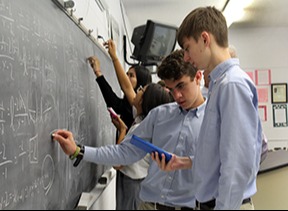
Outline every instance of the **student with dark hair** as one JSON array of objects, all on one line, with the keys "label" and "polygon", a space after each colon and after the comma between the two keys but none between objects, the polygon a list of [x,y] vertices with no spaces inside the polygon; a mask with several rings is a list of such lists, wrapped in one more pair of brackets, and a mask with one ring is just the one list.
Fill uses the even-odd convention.
[{"label": "student with dark hair", "polygon": [[103,44],[108,50],[108,52],[112,60],[117,77],[120,87],[124,94],[123,98],[117,96],[107,81],[102,73],[99,60],[96,56],[92,56],[88,58],[88,60],[96,76],[96,80],[101,90],[103,96],[106,103],[107,107],[112,107],[116,113],[120,115],[122,119],[125,123],[128,128],[129,129],[134,121],[132,103],[136,95],[136,90],[141,86],[143,87],[148,84],[152,82],[151,72],[144,66],[136,65],[131,66],[126,74],[117,56],[115,43],[111,40],[109,40]]},{"label": "student with dark hair", "polygon": [[[158,77],[164,80],[167,87],[174,98],[175,102],[161,105],[151,110],[149,113],[133,131],[133,134],[171,153],[181,156],[189,156],[192,161],[195,153],[196,143],[198,139],[198,135],[204,114],[205,102],[200,90],[201,72],[194,68],[194,66],[184,61],[183,57],[184,53],[182,50],[176,50],[163,60],[157,71]],[[150,162],[148,173],[144,180],[141,183],[140,198],[143,202],[138,209],[156,210],[171,209],[182,209],[192,210],[195,206],[195,193],[191,183],[192,175],[192,169],[170,172],[165,172],[160,170],[156,162]],[[131,144],[130,141],[132,134],[128,134],[119,145],[107,146],[96,148],[85,146],[79,146],[84,149],[83,160],[108,165],[129,165],[145,157],[146,152]],[[75,142],[71,132],[64,130],[59,130],[53,134],[54,140],[58,141],[66,155],[73,155],[77,156],[79,149]],[[166,91],[161,87],[162,91]]]}]

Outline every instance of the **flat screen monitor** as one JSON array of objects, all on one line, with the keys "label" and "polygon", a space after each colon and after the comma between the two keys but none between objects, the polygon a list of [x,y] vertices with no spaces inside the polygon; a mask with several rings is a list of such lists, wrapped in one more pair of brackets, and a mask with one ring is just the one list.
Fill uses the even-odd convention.
[{"label": "flat screen monitor", "polygon": [[134,50],[131,57],[132,58],[144,63],[151,62],[160,62],[162,59],[173,51],[176,43],[177,27],[175,26],[168,25],[150,20],[147,20],[146,25],[142,25],[137,27],[133,30],[132,40],[131,40],[134,45]]}]

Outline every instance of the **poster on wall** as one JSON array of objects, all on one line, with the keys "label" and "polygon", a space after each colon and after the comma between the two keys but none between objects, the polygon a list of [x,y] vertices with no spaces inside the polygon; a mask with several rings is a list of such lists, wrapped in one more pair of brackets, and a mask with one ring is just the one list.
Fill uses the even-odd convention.
[{"label": "poster on wall", "polygon": [[261,103],[267,103],[268,101],[268,88],[257,88],[258,98],[258,102]]},{"label": "poster on wall", "polygon": [[246,72],[247,74],[251,79],[255,84],[254,73],[253,71],[252,71],[248,71]]},{"label": "poster on wall", "polygon": [[269,69],[265,70],[255,70],[255,81],[256,85],[270,85],[271,83],[271,70]]},{"label": "poster on wall", "polygon": [[271,95],[272,103],[287,103],[287,83],[273,83],[275,84],[271,84]]},{"label": "poster on wall", "polygon": [[259,105],[258,107],[258,111],[260,118],[262,122],[266,122],[267,120],[267,106],[265,105]]},{"label": "poster on wall", "polygon": [[276,127],[287,127],[288,124],[287,119],[287,104],[277,104],[273,105],[273,126]]}]

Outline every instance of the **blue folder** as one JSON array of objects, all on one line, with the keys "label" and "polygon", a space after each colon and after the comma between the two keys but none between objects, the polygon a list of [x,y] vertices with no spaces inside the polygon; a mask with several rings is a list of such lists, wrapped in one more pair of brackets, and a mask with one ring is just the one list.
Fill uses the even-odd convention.
[{"label": "blue folder", "polygon": [[147,141],[146,141],[135,135],[132,135],[130,142],[132,144],[143,150],[148,153],[157,152],[161,161],[161,154],[164,154],[165,156],[165,160],[167,164],[172,157],[172,155],[164,150],[154,145]]}]

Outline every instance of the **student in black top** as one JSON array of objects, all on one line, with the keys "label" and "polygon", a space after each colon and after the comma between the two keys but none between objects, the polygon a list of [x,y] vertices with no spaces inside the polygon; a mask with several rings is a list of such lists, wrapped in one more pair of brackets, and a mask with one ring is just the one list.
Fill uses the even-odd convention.
[{"label": "student in black top", "polygon": [[113,62],[114,67],[121,89],[124,94],[123,98],[118,97],[113,90],[110,85],[105,78],[101,71],[99,60],[96,56],[92,56],[88,58],[88,60],[97,78],[96,80],[101,90],[103,96],[106,103],[107,107],[112,107],[115,111],[115,112],[121,116],[121,118],[129,129],[134,120],[133,115],[133,109],[132,107],[133,101],[136,95],[136,90],[141,86],[143,87],[148,84],[152,82],[151,72],[144,66],[138,65],[134,65],[130,67],[126,74],[117,56],[116,52],[116,48],[113,40],[109,40],[103,44],[108,50],[108,52]]},{"label": "student in black top", "polygon": [[[115,111],[121,118],[128,128],[129,130],[134,121],[133,110],[133,102],[136,96],[137,90],[141,86],[143,87],[148,84],[152,82],[151,72],[144,66],[135,65],[131,66],[126,74],[117,56],[115,43],[111,40],[109,40],[103,44],[108,50],[108,52],[112,60],[114,67],[121,89],[124,94],[123,98],[118,97],[113,90],[105,78],[101,71],[99,59],[95,56],[88,57],[88,60],[96,76],[96,80],[100,88],[105,101],[107,107],[112,107]],[[123,204],[121,196],[122,192],[121,188],[124,181],[123,179],[125,175],[121,171],[117,170],[116,183],[116,209],[120,211],[123,207]],[[118,141],[118,133],[115,140]],[[137,112],[135,108],[135,117]]]}]

